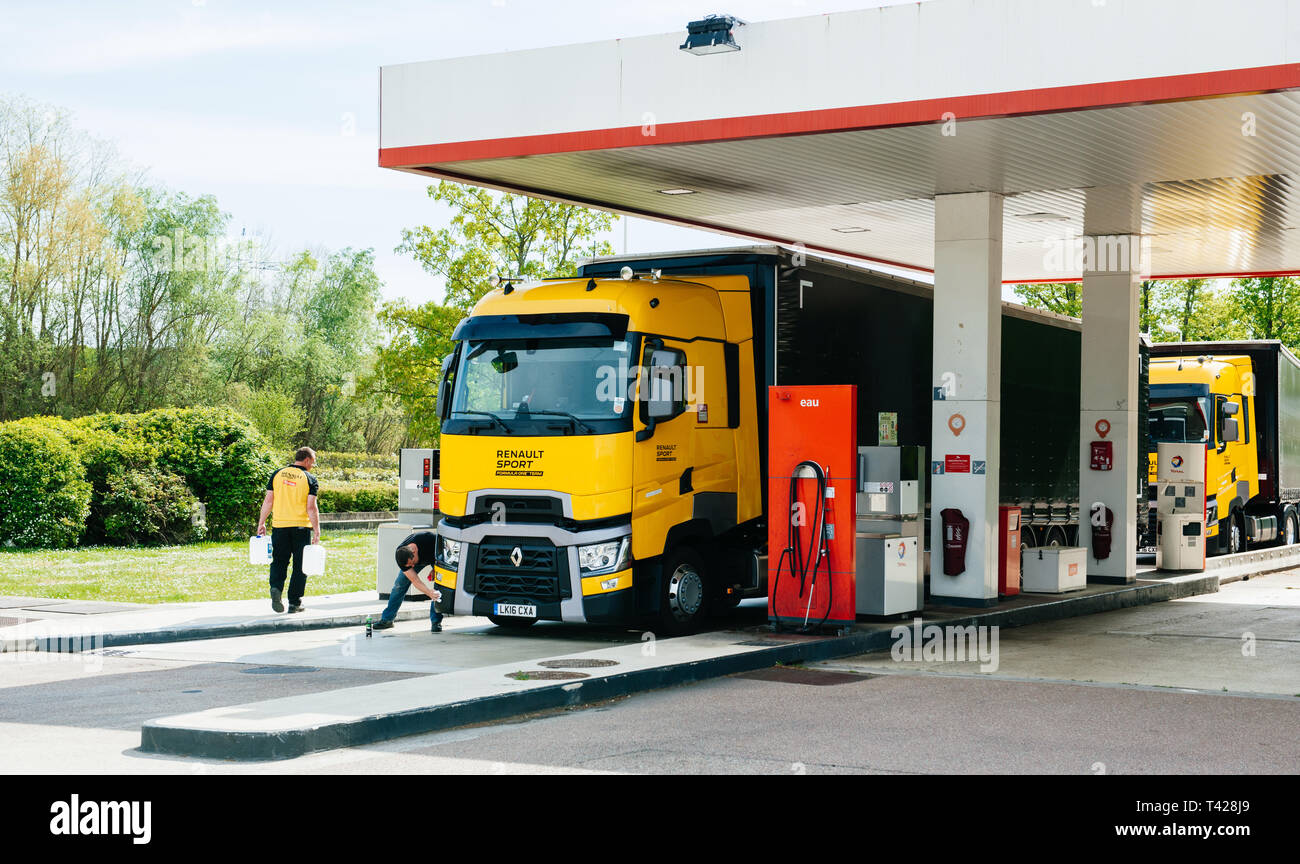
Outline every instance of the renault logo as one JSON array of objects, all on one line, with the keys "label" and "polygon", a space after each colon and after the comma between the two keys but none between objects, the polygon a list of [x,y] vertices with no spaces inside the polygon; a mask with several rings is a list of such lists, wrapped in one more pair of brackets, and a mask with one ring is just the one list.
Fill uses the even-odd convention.
[{"label": "renault logo", "polygon": [[519,567],[523,559],[523,555],[520,547],[517,546],[513,548],[510,558],[515,567]]}]

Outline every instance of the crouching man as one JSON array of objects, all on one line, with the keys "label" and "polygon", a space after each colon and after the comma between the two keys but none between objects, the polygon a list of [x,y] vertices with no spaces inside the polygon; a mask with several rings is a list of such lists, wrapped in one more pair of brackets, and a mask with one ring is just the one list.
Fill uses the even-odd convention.
[{"label": "crouching man", "polygon": [[437,601],[441,599],[441,594],[417,575],[418,571],[435,560],[436,532],[424,531],[411,534],[397,547],[395,557],[399,573],[390,593],[388,604],[378,621],[373,626],[376,630],[388,629],[392,627],[398,611],[408,590],[412,585],[430,598],[430,612],[431,632],[440,633],[442,616],[437,607]]}]

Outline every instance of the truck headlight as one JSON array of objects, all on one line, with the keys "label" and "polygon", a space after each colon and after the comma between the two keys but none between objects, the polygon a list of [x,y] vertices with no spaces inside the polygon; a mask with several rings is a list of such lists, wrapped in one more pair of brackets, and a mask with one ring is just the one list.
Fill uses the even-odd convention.
[{"label": "truck headlight", "polygon": [[441,564],[450,569],[456,570],[460,559],[461,545],[461,541],[451,540],[439,536],[439,541],[437,559],[437,563]]},{"label": "truck headlight", "polygon": [[577,547],[580,569],[587,575],[611,573],[626,567],[630,548],[629,539],[625,537],[620,540]]}]

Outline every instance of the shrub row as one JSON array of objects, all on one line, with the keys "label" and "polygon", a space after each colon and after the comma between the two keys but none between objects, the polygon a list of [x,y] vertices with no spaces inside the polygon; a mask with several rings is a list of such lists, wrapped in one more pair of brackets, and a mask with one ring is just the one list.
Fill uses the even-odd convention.
[{"label": "shrub row", "polygon": [[28,547],[67,547],[82,541],[126,544],[190,542],[208,536],[225,539],[243,534],[255,520],[265,484],[278,462],[260,434],[240,414],[224,409],[166,409],[131,415],[100,414],[73,420],[42,416],[0,425],[0,516],[0,544]]},{"label": "shrub row", "polygon": [[350,469],[364,469],[388,471],[394,475],[398,474],[398,454],[377,454],[331,451],[318,451],[317,456],[317,467],[333,470]]},{"label": "shrub row", "polygon": [[396,482],[322,482],[319,487],[318,504],[321,513],[352,512],[393,511],[398,509],[398,486]]}]

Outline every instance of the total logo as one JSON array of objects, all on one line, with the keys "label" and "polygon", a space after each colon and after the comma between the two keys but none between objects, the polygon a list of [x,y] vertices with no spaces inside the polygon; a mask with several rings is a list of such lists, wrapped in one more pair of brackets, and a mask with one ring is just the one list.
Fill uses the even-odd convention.
[{"label": "total logo", "polygon": [[1184,459],[1179,455],[1174,455],[1171,460],[1171,467],[1178,468],[1182,466]]},{"label": "total logo", "polygon": [[905,557],[906,553],[906,542],[899,544],[897,553],[897,557],[901,560]]}]

